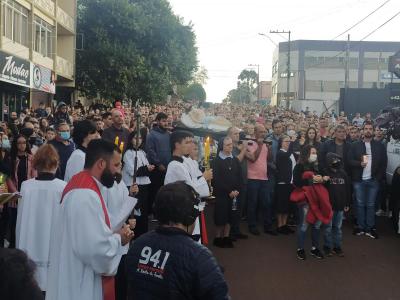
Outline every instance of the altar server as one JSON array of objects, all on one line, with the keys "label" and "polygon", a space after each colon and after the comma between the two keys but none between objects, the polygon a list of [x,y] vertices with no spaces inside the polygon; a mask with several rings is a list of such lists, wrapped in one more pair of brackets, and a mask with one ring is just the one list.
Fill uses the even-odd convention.
[{"label": "altar server", "polygon": [[53,226],[53,222],[58,219],[61,196],[66,184],[65,182],[54,177],[56,173],[59,163],[59,157],[55,148],[49,144],[45,144],[38,149],[33,158],[33,166],[38,172],[38,176],[23,182],[21,188],[21,193],[22,197],[19,202],[16,231],[16,247],[26,252],[29,257],[35,262],[36,266],[35,277],[42,291],[47,291],[47,274],[49,265],[51,265],[50,256],[50,244]]}]

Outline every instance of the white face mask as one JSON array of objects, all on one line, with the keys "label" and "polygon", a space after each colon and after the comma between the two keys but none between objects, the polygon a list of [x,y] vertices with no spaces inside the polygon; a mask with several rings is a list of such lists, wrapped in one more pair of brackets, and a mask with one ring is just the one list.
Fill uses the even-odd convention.
[{"label": "white face mask", "polygon": [[313,163],[317,161],[317,154],[310,154],[309,161],[311,163]]}]

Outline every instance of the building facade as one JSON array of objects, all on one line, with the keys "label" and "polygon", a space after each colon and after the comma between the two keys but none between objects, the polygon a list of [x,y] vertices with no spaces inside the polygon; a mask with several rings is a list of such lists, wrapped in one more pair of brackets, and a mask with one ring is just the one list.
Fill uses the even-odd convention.
[{"label": "building facade", "polygon": [[[279,43],[273,55],[272,80],[272,104],[276,105],[287,100],[313,100],[338,101],[340,97],[340,89],[345,87],[346,68],[348,72],[348,88],[384,88],[387,83],[400,81],[388,71],[389,57],[393,55],[400,50],[400,42],[354,41],[297,40],[290,43],[290,74],[287,74],[288,42]],[[289,77],[289,95],[287,91],[288,75]]]},{"label": "building facade", "polygon": [[76,0],[1,0],[0,13],[1,18],[0,27],[0,104],[2,111],[2,119],[6,118],[10,111],[19,111],[27,107],[35,107],[41,102],[50,104],[56,94],[64,99],[57,100],[66,100],[73,95],[75,84],[75,60],[76,38],[76,13],[77,5]]}]

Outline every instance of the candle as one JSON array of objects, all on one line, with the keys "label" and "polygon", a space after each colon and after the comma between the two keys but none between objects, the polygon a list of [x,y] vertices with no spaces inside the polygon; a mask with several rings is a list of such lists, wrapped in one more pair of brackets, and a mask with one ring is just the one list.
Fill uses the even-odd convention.
[{"label": "candle", "polygon": [[124,146],[124,142],[121,142],[120,147],[120,151],[123,152]]},{"label": "candle", "polygon": [[204,148],[204,161],[206,166],[208,166],[209,162],[210,154],[210,139],[208,136],[205,141]]},{"label": "candle", "polygon": [[115,142],[114,142],[117,147],[119,144],[119,138],[117,135],[115,138]]}]

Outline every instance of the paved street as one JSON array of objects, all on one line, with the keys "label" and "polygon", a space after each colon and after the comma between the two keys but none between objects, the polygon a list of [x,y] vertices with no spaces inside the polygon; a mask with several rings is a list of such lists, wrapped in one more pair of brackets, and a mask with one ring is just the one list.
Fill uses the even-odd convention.
[{"label": "paved street", "polygon": [[[233,299],[245,299],[260,300],[269,299],[278,300],[282,299],[299,300],[337,300],[357,299],[368,300],[393,300],[400,299],[399,279],[400,263],[400,237],[395,236],[387,218],[381,218],[378,222],[378,231],[382,234],[379,240],[373,240],[364,236],[358,237],[352,235],[350,224],[344,223],[344,258],[334,257],[318,260],[308,256],[306,261],[299,261],[296,257],[295,235],[275,237],[263,234],[258,237],[250,236],[249,240],[235,242],[235,249],[222,249],[209,246],[225,270],[225,275],[229,285],[230,293]],[[212,225],[212,206],[208,211],[210,242],[213,238]],[[246,232],[246,225],[242,224],[243,232]]]}]

